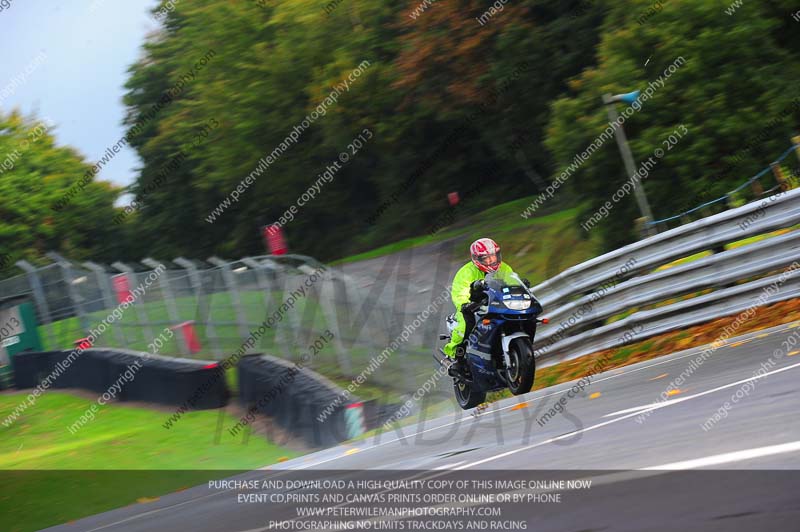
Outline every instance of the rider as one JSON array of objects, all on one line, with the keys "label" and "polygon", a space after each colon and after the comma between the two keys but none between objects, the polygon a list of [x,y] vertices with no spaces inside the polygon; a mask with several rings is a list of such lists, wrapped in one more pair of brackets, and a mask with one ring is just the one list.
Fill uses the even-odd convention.
[{"label": "rider", "polygon": [[478,307],[483,294],[482,288],[478,285],[474,285],[475,281],[483,280],[487,274],[497,272],[504,277],[509,274],[513,274],[513,270],[507,263],[503,263],[499,245],[493,240],[489,238],[480,238],[470,245],[471,260],[459,269],[452,282],[451,297],[456,309],[455,315],[457,323],[451,334],[450,342],[443,349],[444,354],[454,361],[449,372],[453,377],[462,374],[465,366],[464,359],[466,340],[466,332],[472,330],[474,326],[474,312]]}]

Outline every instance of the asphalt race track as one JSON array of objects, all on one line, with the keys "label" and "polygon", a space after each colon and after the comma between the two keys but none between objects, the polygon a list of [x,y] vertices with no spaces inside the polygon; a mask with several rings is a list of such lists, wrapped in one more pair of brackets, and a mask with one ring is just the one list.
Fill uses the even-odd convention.
[{"label": "asphalt race track", "polygon": [[[568,492],[558,504],[514,504],[512,519],[526,519],[527,530],[577,532],[621,530],[800,531],[800,340],[800,327],[795,323],[729,340],[696,368],[665,402],[658,398],[702,351],[694,349],[596,375],[584,391],[566,399],[566,412],[541,423],[542,416],[574,387],[571,382],[496,403],[478,415],[455,413],[425,422],[422,427],[408,427],[269,467],[273,478],[289,475],[325,470],[338,477],[358,474],[358,470],[404,470],[405,478],[432,478],[483,473],[518,478],[527,476],[593,479],[592,489]],[[238,504],[235,492],[199,487],[162,497],[154,503],[134,505],[49,529],[56,531],[269,531],[268,522],[275,519],[297,519],[296,512],[268,510],[262,505]],[[730,407],[716,423],[707,422],[728,400]],[[239,478],[263,478],[267,471],[256,471]]]}]

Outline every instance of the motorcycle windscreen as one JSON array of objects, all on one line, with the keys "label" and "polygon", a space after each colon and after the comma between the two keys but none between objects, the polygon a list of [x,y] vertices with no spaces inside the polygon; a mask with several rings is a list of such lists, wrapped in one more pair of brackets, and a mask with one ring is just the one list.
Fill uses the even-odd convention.
[{"label": "motorcycle windscreen", "polygon": [[515,272],[503,272],[499,271],[491,274],[487,274],[486,279],[487,286],[497,294],[497,302],[493,301],[491,305],[499,305],[510,310],[519,311],[526,311],[533,307],[537,312],[541,312],[541,305],[530,290],[525,285],[521,278]]},{"label": "motorcycle windscreen", "polygon": [[524,287],[524,284],[521,278],[514,272],[509,272],[497,271],[486,275],[485,280],[488,287],[497,290],[502,290],[503,287],[512,287],[519,286]]}]

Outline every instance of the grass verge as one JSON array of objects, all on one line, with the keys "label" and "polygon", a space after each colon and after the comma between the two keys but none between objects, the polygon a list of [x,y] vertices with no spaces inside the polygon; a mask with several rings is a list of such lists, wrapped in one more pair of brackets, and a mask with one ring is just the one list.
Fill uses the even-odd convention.
[{"label": "grass verge", "polygon": [[[172,409],[157,410],[112,404],[100,408],[95,419],[73,434],[67,429],[94,401],[52,390],[44,395],[11,426],[0,428],[0,467],[3,471],[4,490],[0,496],[0,514],[5,525],[2,529],[17,532],[39,529],[131,504],[146,504],[167,493],[201,484],[209,479],[220,478],[297,456],[296,452],[272,444],[262,437],[232,438],[225,433],[215,442],[215,431],[221,410],[189,412],[169,431],[162,426]],[[27,395],[23,393],[0,393],[0,414],[3,420]],[[224,412],[224,427],[233,426],[238,420]]]}]

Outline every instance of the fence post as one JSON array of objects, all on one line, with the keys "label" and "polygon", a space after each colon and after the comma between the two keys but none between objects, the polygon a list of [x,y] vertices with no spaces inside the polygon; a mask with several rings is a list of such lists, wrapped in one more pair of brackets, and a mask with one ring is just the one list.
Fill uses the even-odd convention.
[{"label": "fence post", "polygon": [[205,291],[196,266],[189,260],[182,257],[178,257],[172,261],[178,265],[187,270],[195,297],[197,301],[198,317],[197,323],[202,323],[204,327],[206,337],[210,342],[217,355],[222,353],[218,338],[211,316],[210,311],[203,313],[203,308],[208,308],[210,304],[205,295]]},{"label": "fence post", "polygon": [[51,344],[49,348],[56,349],[59,347],[55,342],[52,319],[42,285],[37,273],[37,269],[31,264],[24,260],[18,260],[15,264],[24,271],[31,287],[36,305],[40,316],[44,322],[42,325],[47,324],[48,336]]},{"label": "fence post", "polygon": [[[178,325],[181,321],[168,277],[168,271],[165,270],[162,275],[159,275],[159,282],[161,289],[164,302],[172,325]],[[181,351],[184,356],[189,356],[190,352],[184,335],[179,331],[177,335],[177,343]],[[165,265],[149,257],[146,257],[139,262],[155,270]]]},{"label": "fence post", "polygon": [[760,198],[764,193],[764,189],[762,183],[757,179],[751,183],[751,189],[753,193],[756,198]]},{"label": "fence post", "polygon": [[209,263],[219,267],[221,270],[226,287],[230,294],[232,303],[234,307],[241,339],[246,339],[250,333],[247,324],[246,318],[243,313],[237,286],[230,267],[230,263],[226,262],[215,256],[207,259]]},{"label": "fence post", "polygon": [[[294,340],[294,344],[300,345],[302,330],[302,325],[309,325],[307,332],[307,340],[311,340],[314,329],[314,323],[306,324],[302,322],[302,317],[298,317],[293,311],[287,313],[287,321],[292,332],[292,337]],[[308,260],[306,263],[298,265],[297,269],[304,274],[307,278],[318,272],[318,267],[311,267]],[[314,304],[309,301],[312,296],[312,291],[318,288],[315,286],[310,286],[306,293],[307,294],[304,298],[303,311],[303,316],[305,316],[307,306]],[[293,290],[288,284],[286,287],[287,292],[284,300],[288,299]],[[293,357],[295,353],[291,353]]]},{"label": "fence post", "polygon": [[[134,306],[135,306],[140,327],[144,330],[145,336],[145,345],[154,338],[154,336],[144,309],[144,303],[140,298],[136,298]],[[121,262],[118,261],[111,264],[112,268],[113,267],[127,276],[129,282],[132,280],[136,281],[135,272],[132,268]]]},{"label": "fence post", "polygon": [[[268,265],[266,261],[262,263],[255,259],[250,257],[245,257],[240,261],[255,271],[258,289],[262,291],[265,310],[265,316],[268,316],[272,305],[271,296],[271,283],[268,278],[266,272]],[[276,328],[274,332],[276,339],[280,334],[285,350],[290,354],[292,345],[291,335],[282,328]]]},{"label": "fence post", "polygon": [[[97,283],[103,296],[103,299],[107,309],[113,309],[116,305],[113,295],[113,291],[110,285],[110,281],[105,268],[91,261],[86,261],[82,263],[84,267],[94,272],[96,277]],[[120,347],[128,347],[127,339],[121,327],[114,327],[115,335],[120,343]]]},{"label": "fence post", "polygon": [[63,279],[66,284],[69,297],[73,307],[78,316],[82,331],[88,331],[90,326],[83,305],[82,298],[77,292],[75,288],[75,280],[72,275],[71,265],[69,261],[55,252],[46,252],[46,256],[56,262],[61,270]]},{"label": "fence post", "polygon": [[351,360],[349,354],[344,348],[338,322],[336,318],[335,289],[334,284],[336,282],[333,268],[330,268],[329,272],[325,272],[323,280],[321,281],[320,296],[320,303],[323,309],[328,327],[331,329],[334,335],[333,343],[335,347],[340,368],[344,376],[350,377],[354,377]]},{"label": "fence post", "polygon": [[[286,351],[285,356],[281,357],[287,360],[294,360],[296,350],[300,342],[299,328],[295,324],[294,318],[293,310],[286,313],[285,322],[281,321],[274,326],[276,331],[280,330],[282,335],[286,338]],[[274,301],[276,308],[280,308],[288,298],[293,290],[289,284],[290,278],[287,269],[282,265],[276,262],[275,263],[278,267],[274,272],[271,294],[274,300],[276,295],[278,299]]]},{"label": "fence post", "polygon": [[770,166],[774,176],[782,192],[789,189],[789,184],[788,186],[787,180],[779,163],[773,161]]},{"label": "fence post", "polygon": [[[382,352],[385,344],[390,341],[388,327],[389,326],[382,308],[378,308],[374,318],[370,316],[366,316],[364,325],[354,339],[355,342],[360,338],[364,339],[373,351]],[[355,303],[353,307],[353,315],[357,321],[363,307],[364,308],[369,302],[369,298],[372,292],[367,287],[361,288],[355,282],[349,285],[345,284],[345,300],[348,306],[352,300]],[[385,322],[383,327],[377,321],[377,314]],[[381,301],[375,302],[375,307],[379,307]]]}]

